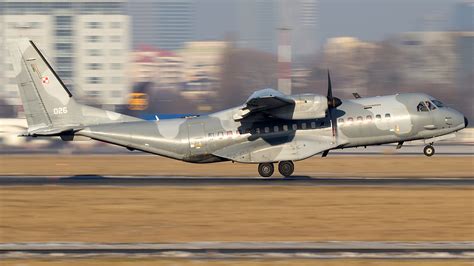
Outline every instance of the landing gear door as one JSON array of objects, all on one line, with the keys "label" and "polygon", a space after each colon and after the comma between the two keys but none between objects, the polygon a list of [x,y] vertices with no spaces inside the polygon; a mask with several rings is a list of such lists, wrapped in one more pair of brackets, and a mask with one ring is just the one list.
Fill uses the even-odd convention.
[{"label": "landing gear door", "polygon": [[192,123],[188,124],[188,134],[189,142],[190,154],[192,155],[205,153],[205,141],[204,124],[202,123]]}]

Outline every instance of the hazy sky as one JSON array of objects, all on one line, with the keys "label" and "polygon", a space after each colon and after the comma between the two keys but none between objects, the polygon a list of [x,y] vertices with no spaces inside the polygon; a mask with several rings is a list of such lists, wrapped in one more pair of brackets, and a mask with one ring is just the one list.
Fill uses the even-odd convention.
[{"label": "hazy sky", "polygon": [[[366,40],[380,40],[399,32],[423,30],[448,30],[452,24],[451,20],[454,9],[454,4],[463,0],[319,0],[320,16],[320,39],[323,43],[327,37],[344,36],[354,36]],[[199,39],[211,39],[222,38],[225,32],[233,32],[237,29],[234,1],[230,0],[200,0],[197,9],[197,23],[196,28]]]}]

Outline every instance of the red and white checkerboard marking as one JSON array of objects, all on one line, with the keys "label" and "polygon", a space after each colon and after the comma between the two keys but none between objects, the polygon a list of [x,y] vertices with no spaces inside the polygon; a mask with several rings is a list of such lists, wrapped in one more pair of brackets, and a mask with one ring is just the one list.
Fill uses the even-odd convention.
[{"label": "red and white checkerboard marking", "polygon": [[45,84],[49,84],[49,79],[46,75],[46,77],[42,77],[42,83]]}]

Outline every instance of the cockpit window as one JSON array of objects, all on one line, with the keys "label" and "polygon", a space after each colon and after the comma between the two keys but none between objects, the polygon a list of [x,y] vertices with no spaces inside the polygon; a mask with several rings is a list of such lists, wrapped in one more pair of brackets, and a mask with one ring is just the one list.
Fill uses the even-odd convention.
[{"label": "cockpit window", "polygon": [[436,106],[432,103],[429,101],[425,101],[426,105],[429,109],[430,110],[435,110],[436,108]]},{"label": "cockpit window", "polygon": [[417,105],[417,111],[420,112],[427,112],[429,110],[427,106],[425,105],[423,101],[421,102]]},{"label": "cockpit window", "polygon": [[438,100],[432,100],[433,103],[439,108],[445,107],[444,106],[444,104]]}]

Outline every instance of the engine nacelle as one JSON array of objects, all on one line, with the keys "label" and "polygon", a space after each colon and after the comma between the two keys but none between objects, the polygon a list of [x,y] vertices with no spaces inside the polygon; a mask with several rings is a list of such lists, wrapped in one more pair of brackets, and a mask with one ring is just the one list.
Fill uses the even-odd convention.
[{"label": "engine nacelle", "polygon": [[291,106],[286,106],[272,110],[268,113],[275,117],[283,119],[291,119],[298,120],[307,119],[324,118],[326,115],[326,111],[328,108],[328,101],[326,97],[321,95],[313,94],[300,94],[298,95],[289,96],[295,101],[295,104]]}]

